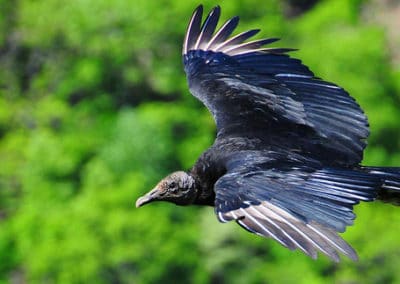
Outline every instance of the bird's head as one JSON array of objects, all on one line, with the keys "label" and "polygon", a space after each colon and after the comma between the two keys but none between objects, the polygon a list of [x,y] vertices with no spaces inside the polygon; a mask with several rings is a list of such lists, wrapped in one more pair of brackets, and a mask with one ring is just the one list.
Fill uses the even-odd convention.
[{"label": "bird's head", "polygon": [[157,184],[155,188],[143,196],[137,199],[136,203],[136,207],[141,207],[141,206],[154,201],[166,201],[174,203],[178,205],[187,205],[193,203],[197,195],[197,191],[195,185],[195,181],[193,177],[189,174],[183,171],[178,171],[169,175],[163,179]]}]

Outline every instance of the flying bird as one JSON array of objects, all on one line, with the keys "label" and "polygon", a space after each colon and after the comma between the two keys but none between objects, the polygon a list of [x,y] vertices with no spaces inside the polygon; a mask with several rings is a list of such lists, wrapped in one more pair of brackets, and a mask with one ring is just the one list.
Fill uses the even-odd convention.
[{"label": "flying bird", "polygon": [[213,205],[218,220],[222,222],[234,221],[249,232],[273,239],[291,250],[298,249],[315,259],[320,251],[336,262],[340,261],[339,252],[356,261],[357,255],[354,249],[338,235],[354,222],[353,206],[362,201],[380,200],[400,205],[400,168],[361,166],[361,162],[369,131],[367,117],[354,99],[342,87],[316,77],[301,61],[287,55],[294,49],[265,47],[279,39],[273,38],[249,40],[260,31],[255,29],[232,35],[239,22],[239,17],[232,17],[217,30],[221,7],[214,7],[202,23],[203,8],[201,4],[194,12],[189,23],[183,45],[183,61],[190,92],[207,107],[216,122],[217,134],[214,144],[204,152],[190,170],[174,172],[160,181],[153,190],[138,199],[136,207],[155,201],[166,201],[181,205]]}]

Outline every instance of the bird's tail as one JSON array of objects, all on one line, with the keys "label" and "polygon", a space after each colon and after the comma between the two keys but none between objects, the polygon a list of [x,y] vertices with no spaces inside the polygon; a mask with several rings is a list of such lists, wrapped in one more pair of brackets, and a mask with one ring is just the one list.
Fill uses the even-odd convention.
[{"label": "bird's tail", "polygon": [[365,170],[371,174],[378,177],[382,180],[382,185],[379,189],[377,195],[377,199],[386,202],[396,205],[400,206],[400,167],[364,167]]}]

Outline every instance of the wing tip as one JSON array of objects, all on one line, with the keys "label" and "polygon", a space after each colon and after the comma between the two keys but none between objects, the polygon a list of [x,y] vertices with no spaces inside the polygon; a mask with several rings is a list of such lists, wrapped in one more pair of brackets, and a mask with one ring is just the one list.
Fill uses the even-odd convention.
[{"label": "wing tip", "polygon": [[186,54],[195,36],[196,37],[197,37],[200,30],[202,20],[203,10],[204,9],[202,4],[199,4],[193,12],[188,24],[188,26],[186,30],[185,36],[183,44],[182,53],[183,55]]},{"label": "wing tip", "polygon": [[[222,52],[232,56],[254,51],[259,51],[261,46],[269,44],[280,39],[277,38],[270,38],[253,41],[260,43],[255,45],[253,42],[246,42],[246,40],[252,37],[260,31],[260,29],[254,29],[244,32],[232,37],[230,37],[232,33],[237,26],[239,21],[239,17],[235,16],[229,19],[223,26],[218,29],[216,27],[220,17],[221,9],[220,5],[217,5],[212,8],[204,22],[203,23],[202,17],[204,8],[201,3],[194,11],[188,25],[186,32],[182,50],[182,56],[186,55],[191,50],[201,49],[207,51]],[[296,49],[282,48],[272,48],[270,49],[264,49],[263,52],[276,53],[285,53]],[[235,52],[231,50],[237,50]]]}]

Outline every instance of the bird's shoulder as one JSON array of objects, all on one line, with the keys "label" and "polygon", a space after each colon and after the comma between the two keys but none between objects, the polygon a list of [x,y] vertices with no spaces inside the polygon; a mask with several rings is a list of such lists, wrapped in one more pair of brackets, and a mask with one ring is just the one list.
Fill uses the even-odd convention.
[{"label": "bird's shoulder", "polygon": [[296,151],[285,145],[277,143],[265,143],[265,139],[258,137],[251,137],[233,136],[228,137],[225,136],[221,137],[217,137],[213,145],[202,153],[190,171],[196,178],[201,179],[211,180],[214,182],[209,182],[211,186],[219,178],[227,172],[229,163],[233,160],[244,155],[250,155],[255,158],[260,157],[264,158],[269,156],[274,157],[278,155],[281,156],[288,156],[291,152],[296,153]]}]

